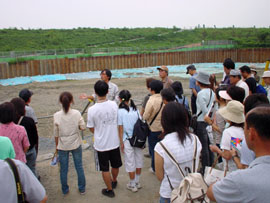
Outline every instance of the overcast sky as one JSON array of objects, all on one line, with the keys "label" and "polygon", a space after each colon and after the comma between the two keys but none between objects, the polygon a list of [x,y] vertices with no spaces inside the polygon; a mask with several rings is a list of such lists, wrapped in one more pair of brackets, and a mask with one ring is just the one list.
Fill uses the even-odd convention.
[{"label": "overcast sky", "polygon": [[89,27],[105,28],[116,27],[168,27],[193,28],[199,24],[208,27],[232,27],[230,26],[240,27],[270,27],[270,0],[132,0],[39,0],[0,0],[0,28],[9,28],[14,27],[27,29],[30,28],[41,28],[45,29],[52,28],[66,28]]}]

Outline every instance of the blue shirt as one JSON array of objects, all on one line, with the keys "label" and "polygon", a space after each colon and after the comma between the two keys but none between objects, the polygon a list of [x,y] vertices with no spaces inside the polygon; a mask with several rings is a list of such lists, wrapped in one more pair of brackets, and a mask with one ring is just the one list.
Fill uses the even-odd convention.
[{"label": "blue shirt", "polygon": [[234,171],[226,176],[223,180],[216,182],[213,186],[213,193],[215,198],[217,202],[228,203],[246,203],[255,202],[253,203],[269,202],[270,198],[270,194],[269,190],[270,186],[270,155],[266,156],[262,156],[255,159],[250,165],[247,169]]},{"label": "blue shirt", "polygon": [[134,109],[130,107],[129,113],[126,109],[124,109],[122,108],[118,110],[118,125],[119,125],[123,126],[123,141],[125,141],[127,139],[132,137],[134,125],[136,122],[138,118],[139,114],[138,110],[136,111],[134,111]]},{"label": "blue shirt", "polygon": [[[189,109],[189,103],[187,97],[186,98],[183,94],[182,97],[183,98],[179,98],[177,94],[175,97],[178,103],[183,104],[188,111]],[[185,102],[184,100],[185,97]],[[184,101],[184,105],[183,103]]]},{"label": "blue shirt", "polygon": [[189,88],[191,89],[195,89],[197,93],[200,91],[200,87],[196,85],[196,79],[194,77],[199,73],[196,73],[192,76],[191,77],[189,81]]},{"label": "blue shirt", "polygon": [[245,165],[249,166],[252,161],[255,160],[256,156],[255,158],[255,153],[251,150],[248,148],[245,138],[242,142],[242,146],[240,152],[241,150],[241,163]]},{"label": "blue shirt", "polygon": [[[204,88],[198,93],[196,101],[197,113],[198,119],[197,117],[197,121],[204,121],[204,117],[207,113],[211,107],[213,102],[214,102],[215,98],[215,93],[209,88]],[[202,112],[199,116],[198,115],[201,111]],[[211,92],[212,92],[212,96],[210,97]],[[209,103],[209,105],[207,104]],[[207,106],[208,105],[208,108]]]}]

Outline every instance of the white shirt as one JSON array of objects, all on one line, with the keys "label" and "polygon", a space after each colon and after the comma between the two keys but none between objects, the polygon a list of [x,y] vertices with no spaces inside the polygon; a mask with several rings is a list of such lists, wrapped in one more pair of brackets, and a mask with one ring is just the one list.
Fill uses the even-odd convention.
[{"label": "white shirt", "polygon": [[81,145],[82,141],[80,134],[79,129],[85,129],[85,123],[81,114],[78,110],[72,109],[68,109],[70,110],[66,113],[62,110],[55,113],[54,116],[54,133],[55,137],[58,137],[58,144],[57,149],[62,150],[71,150],[76,149]]},{"label": "white shirt", "polygon": [[[195,143],[194,136],[190,133],[191,139],[187,137],[182,146],[181,142],[176,132],[165,135],[165,138],[161,142],[176,159],[180,165],[181,169],[185,172],[185,168],[188,167],[192,170],[192,163],[194,151],[194,145]],[[164,162],[164,177],[161,183],[160,190],[160,196],[166,198],[170,198],[172,191],[169,184],[167,174],[173,187],[174,188],[179,187],[180,183],[183,178],[179,171],[175,165],[170,159],[167,155],[164,150],[158,142],[155,147],[155,151],[163,158]],[[199,139],[195,136],[197,140],[197,152],[195,168],[197,171],[199,160],[199,156],[202,148]]]},{"label": "white shirt", "polygon": [[[241,156],[240,150],[241,152],[242,141],[244,138],[244,132],[243,128],[239,127],[231,126],[223,131],[223,133],[221,141],[221,149],[227,150],[231,150],[232,148],[236,148],[238,155]],[[236,165],[232,159],[231,158],[228,162],[228,168],[230,172],[233,171],[237,170],[237,166]],[[225,170],[226,165],[226,161],[224,158],[223,160],[224,170]],[[233,147],[234,146],[236,147]]]},{"label": "white shirt", "polygon": [[245,96],[244,101],[249,95],[249,88],[246,82],[245,82],[241,80],[239,80],[236,84],[236,86],[243,88],[245,91]]},{"label": "white shirt", "polygon": [[[202,89],[198,92],[196,102],[197,112],[197,116],[201,111],[202,113],[198,116],[197,121],[204,121],[204,117],[207,113],[211,107],[213,102],[214,102],[215,98],[215,93],[209,88],[206,88]],[[212,96],[211,93],[211,91],[212,92]],[[211,98],[210,96],[211,95]]]},{"label": "white shirt", "polygon": [[88,111],[87,127],[90,128],[94,128],[94,148],[98,151],[107,151],[118,148],[120,143],[118,133],[117,119],[118,109],[117,104],[113,101],[108,100],[108,101],[97,103],[89,108]]}]

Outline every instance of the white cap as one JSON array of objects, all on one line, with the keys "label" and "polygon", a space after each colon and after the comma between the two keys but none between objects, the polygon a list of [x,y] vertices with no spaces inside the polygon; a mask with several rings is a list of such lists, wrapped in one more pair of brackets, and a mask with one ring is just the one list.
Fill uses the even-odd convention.
[{"label": "white cap", "polygon": [[270,71],[264,71],[262,78],[269,77],[270,77]]}]

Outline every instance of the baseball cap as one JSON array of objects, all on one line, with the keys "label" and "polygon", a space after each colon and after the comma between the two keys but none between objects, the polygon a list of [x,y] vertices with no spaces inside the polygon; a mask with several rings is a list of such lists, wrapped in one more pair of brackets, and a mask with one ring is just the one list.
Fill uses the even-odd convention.
[{"label": "baseball cap", "polygon": [[235,70],[233,69],[231,70],[229,75],[232,76],[241,76],[241,74],[239,70]]},{"label": "baseball cap", "polygon": [[160,66],[162,67],[158,67],[157,70],[162,70],[167,72],[168,74],[168,68],[165,66]]},{"label": "baseball cap", "polygon": [[33,92],[28,89],[24,89],[20,91],[19,95],[20,99],[21,97],[26,103],[29,99],[33,94]]},{"label": "baseball cap", "polygon": [[196,70],[195,66],[194,65],[190,65],[185,69],[187,70],[186,74],[189,74],[189,70]]}]

